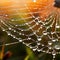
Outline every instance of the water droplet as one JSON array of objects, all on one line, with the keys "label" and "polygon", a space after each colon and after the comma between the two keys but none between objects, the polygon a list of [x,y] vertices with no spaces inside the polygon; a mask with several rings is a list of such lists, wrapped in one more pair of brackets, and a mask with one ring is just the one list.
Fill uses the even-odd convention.
[{"label": "water droplet", "polygon": [[37,37],[38,41],[41,41],[42,39],[38,37],[38,39]]}]

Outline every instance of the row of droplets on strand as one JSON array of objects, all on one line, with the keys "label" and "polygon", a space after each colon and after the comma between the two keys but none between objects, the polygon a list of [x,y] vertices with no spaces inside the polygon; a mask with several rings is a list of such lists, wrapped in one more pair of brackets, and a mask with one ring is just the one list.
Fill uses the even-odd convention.
[{"label": "row of droplets on strand", "polygon": [[[51,14],[51,12],[54,12],[56,10],[54,6],[55,3],[54,0],[49,0],[51,1],[47,0],[43,0],[45,1],[41,0],[37,1],[39,0],[33,0],[33,2],[27,4],[27,6],[30,8],[28,9],[32,11],[30,12],[34,12],[34,9],[32,8],[36,8],[35,12],[37,9],[37,13],[39,13],[41,19],[44,20],[45,20],[45,18],[49,17],[47,16]],[[29,5],[30,5],[30,6],[29,7]]]}]

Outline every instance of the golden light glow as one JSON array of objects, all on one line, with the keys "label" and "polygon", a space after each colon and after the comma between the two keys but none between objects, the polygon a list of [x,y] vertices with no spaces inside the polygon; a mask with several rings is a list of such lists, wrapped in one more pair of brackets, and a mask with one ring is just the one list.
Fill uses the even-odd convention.
[{"label": "golden light glow", "polygon": [[36,0],[33,0],[33,2],[36,2]]},{"label": "golden light glow", "polygon": [[[17,16],[23,16],[21,15],[20,14],[20,12],[24,12],[22,13],[27,12],[28,12],[27,9],[26,9],[22,11],[19,9],[26,8],[24,5],[26,4],[30,11],[31,12],[37,12],[39,8],[39,11],[42,11],[38,14],[43,17],[43,18],[47,16],[49,12],[50,13],[53,9],[54,11],[54,7],[52,5],[54,2],[54,0],[1,0],[0,5],[1,10],[0,8],[0,14],[6,14],[12,16],[12,14],[19,15]],[[37,10],[34,10],[34,8],[37,8]],[[30,15],[25,14],[28,16]],[[35,3],[34,4],[34,2],[35,2]],[[50,5],[50,6],[49,7],[49,5]],[[47,7],[47,8],[46,9],[46,7]],[[3,11],[3,12],[2,13],[2,11]],[[18,14],[18,13],[19,13],[19,14]]]}]

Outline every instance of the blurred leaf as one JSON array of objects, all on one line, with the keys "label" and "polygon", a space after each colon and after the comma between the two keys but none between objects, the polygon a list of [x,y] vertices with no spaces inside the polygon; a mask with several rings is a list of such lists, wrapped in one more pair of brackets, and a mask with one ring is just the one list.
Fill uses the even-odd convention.
[{"label": "blurred leaf", "polygon": [[27,47],[26,49],[27,53],[27,55],[25,59],[26,60],[37,60],[37,58],[34,54],[32,50]]}]

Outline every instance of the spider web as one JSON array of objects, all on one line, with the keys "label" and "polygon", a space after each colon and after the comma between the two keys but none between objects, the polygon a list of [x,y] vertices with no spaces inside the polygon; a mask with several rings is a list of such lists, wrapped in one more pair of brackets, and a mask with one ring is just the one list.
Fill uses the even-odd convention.
[{"label": "spider web", "polygon": [[[25,10],[25,9],[29,12],[25,13],[27,12],[17,13],[17,14],[21,14],[21,18],[16,20],[12,19],[10,19],[6,21],[3,16],[3,19],[0,19],[0,26],[3,32],[4,30],[9,36],[13,37],[13,38],[18,40],[18,42],[10,43],[4,45],[8,45],[15,44],[21,42],[32,49],[33,51],[37,51],[36,50],[39,52],[41,51],[47,53],[54,55],[53,56],[54,59],[56,54],[60,54],[60,46],[59,48],[60,44],[60,40],[59,42],[60,38],[60,20],[59,22],[60,18],[59,19],[60,15],[56,16],[58,15],[54,13],[51,13],[45,21],[43,21],[41,20],[39,15],[40,11],[39,10],[36,12],[32,12],[30,11],[28,6],[27,5],[26,3],[24,6],[26,8],[22,8],[19,10]],[[26,14],[30,15],[25,18],[22,18],[26,15],[28,15]],[[33,8],[35,10],[38,8]],[[12,14],[15,15],[16,15],[16,14]]]}]

